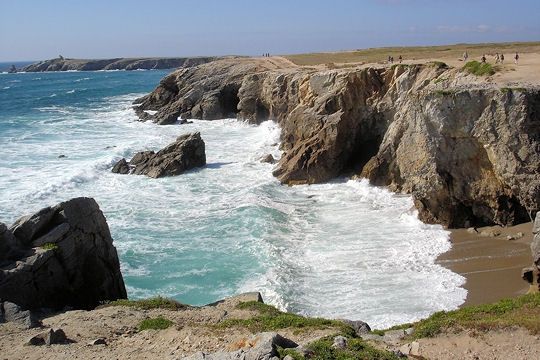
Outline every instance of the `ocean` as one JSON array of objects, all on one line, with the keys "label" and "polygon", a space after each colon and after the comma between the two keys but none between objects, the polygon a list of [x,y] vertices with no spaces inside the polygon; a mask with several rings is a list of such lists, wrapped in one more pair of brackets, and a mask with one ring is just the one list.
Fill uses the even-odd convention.
[{"label": "ocean", "polygon": [[[456,309],[465,299],[464,278],[435,263],[437,256],[450,248],[449,233],[439,226],[422,224],[418,219],[411,198],[371,186],[364,180],[337,179],[327,184],[288,187],[282,185],[271,175],[273,166],[258,160],[269,152],[279,158],[279,127],[270,120],[257,127],[232,119],[212,121],[195,121],[191,124],[162,126],[137,121],[130,102],[154,88],[167,71],[86,72],[0,74],[0,221],[10,224],[21,216],[76,196],[95,197],[107,219],[119,254],[129,298],[140,298],[162,295],[193,305],[203,305],[240,292],[261,291],[266,302],[285,310],[307,315],[362,320],[377,328],[417,320],[439,310]],[[141,150],[158,150],[182,134],[199,130],[206,144],[208,166],[176,177],[158,179],[110,173],[113,164],[123,157],[129,158]]]}]

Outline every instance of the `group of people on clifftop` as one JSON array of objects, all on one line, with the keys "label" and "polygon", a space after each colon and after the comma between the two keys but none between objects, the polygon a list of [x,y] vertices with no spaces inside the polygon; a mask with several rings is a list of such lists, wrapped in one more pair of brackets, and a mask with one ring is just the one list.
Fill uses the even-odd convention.
[{"label": "group of people on clifftop", "polygon": [[[389,64],[393,64],[394,62],[394,57],[392,56],[388,56],[388,60],[387,61]],[[399,63],[402,63],[403,59],[404,58],[400,55],[398,58]]]},{"label": "group of people on clifftop", "polygon": [[[498,64],[504,64],[505,57],[503,53],[499,54],[498,51],[495,55],[495,63]],[[514,56],[514,62],[517,66],[518,65],[520,56],[518,52],[516,52]],[[465,51],[463,55],[463,62],[467,62],[469,55],[467,51]],[[487,61],[486,54],[483,54],[481,58],[481,63],[486,63]]]}]

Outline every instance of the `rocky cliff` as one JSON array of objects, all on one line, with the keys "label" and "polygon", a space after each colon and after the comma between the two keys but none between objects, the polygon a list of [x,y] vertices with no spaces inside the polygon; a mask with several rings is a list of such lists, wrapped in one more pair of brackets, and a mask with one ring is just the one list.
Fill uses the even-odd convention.
[{"label": "rocky cliff", "polygon": [[92,309],[104,301],[126,298],[126,292],[120,269],[119,260],[105,218],[96,202],[89,198],[76,198],[51,207],[47,207],[32,215],[20,218],[9,228],[0,222],[0,304],[4,301],[16,304],[22,308],[31,310],[43,308],[60,309],[66,306],[78,309]]},{"label": "rocky cliff", "polygon": [[148,70],[153,69],[171,69],[183,67],[190,67],[210,62],[216,60],[216,57],[193,57],[189,58],[124,58],[102,59],[75,59],[59,58],[42,61],[24,67],[19,71],[28,72],[63,71],[86,71],[109,70],[133,70],[144,69]]},{"label": "rocky cliff", "polygon": [[439,63],[334,69],[299,68],[281,58],[223,60],[177,71],[164,78],[152,93],[136,101],[138,113],[151,109],[158,113],[143,117],[161,124],[169,124],[180,118],[214,119],[232,116],[255,123],[270,119],[277,121],[282,127],[282,148],[284,152],[275,172],[280,181],[289,184],[324,182],[337,176],[357,174],[370,180],[371,184],[389,187],[393,191],[412,194],[422,220],[451,227],[463,227],[494,224],[509,225],[531,220],[529,215],[540,209],[540,87],[503,88]]}]

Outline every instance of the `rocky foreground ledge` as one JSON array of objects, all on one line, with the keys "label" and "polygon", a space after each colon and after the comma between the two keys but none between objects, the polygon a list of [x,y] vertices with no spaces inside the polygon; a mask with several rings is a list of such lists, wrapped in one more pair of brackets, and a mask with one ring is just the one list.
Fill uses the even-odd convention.
[{"label": "rocky foreground ledge", "polygon": [[[159,124],[171,124],[180,119],[196,118],[209,120],[232,117],[256,123],[271,119],[281,124],[283,156],[274,173],[285,184],[295,184],[324,182],[340,175],[356,175],[369,179],[372,184],[386,186],[394,191],[412,194],[421,219],[426,222],[439,223],[451,228],[490,225],[513,225],[530,221],[532,215],[540,209],[540,170],[537,165],[540,161],[540,85],[493,84],[489,78],[482,78],[437,62],[416,65],[368,66],[333,69],[299,67],[282,58],[245,59],[227,59],[177,71],[165,77],[153,92],[135,102],[137,112],[144,115],[142,120],[151,120]],[[144,110],[158,111],[149,116]]]},{"label": "rocky foreground ledge", "polygon": [[41,61],[24,67],[19,71],[26,72],[66,71],[88,71],[111,70],[137,70],[170,69],[186,67],[190,67],[210,62],[219,58],[215,57],[182,57],[180,58],[124,58],[102,59],[79,59],[59,58]]}]

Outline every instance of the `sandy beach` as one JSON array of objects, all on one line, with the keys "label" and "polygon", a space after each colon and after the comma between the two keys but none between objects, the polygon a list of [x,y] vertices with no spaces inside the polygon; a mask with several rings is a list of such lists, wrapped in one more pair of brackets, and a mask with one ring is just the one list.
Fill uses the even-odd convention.
[{"label": "sandy beach", "polygon": [[[478,228],[477,232],[464,229],[451,230],[452,249],[439,257],[438,263],[465,277],[466,281],[465,287],[468,291],[467,298],[463,306],[494,302],[503,298],[513,297],[527,293],[529,286],[521,277],[522,268],[530,266],[532,262],[530,246],[532,239],[532,222],[505,228],[498,226]],[[508,240],[508,236],[517,238],[513,240]],[[523,233],[523,237],[519,237],[519,233]]]}]

